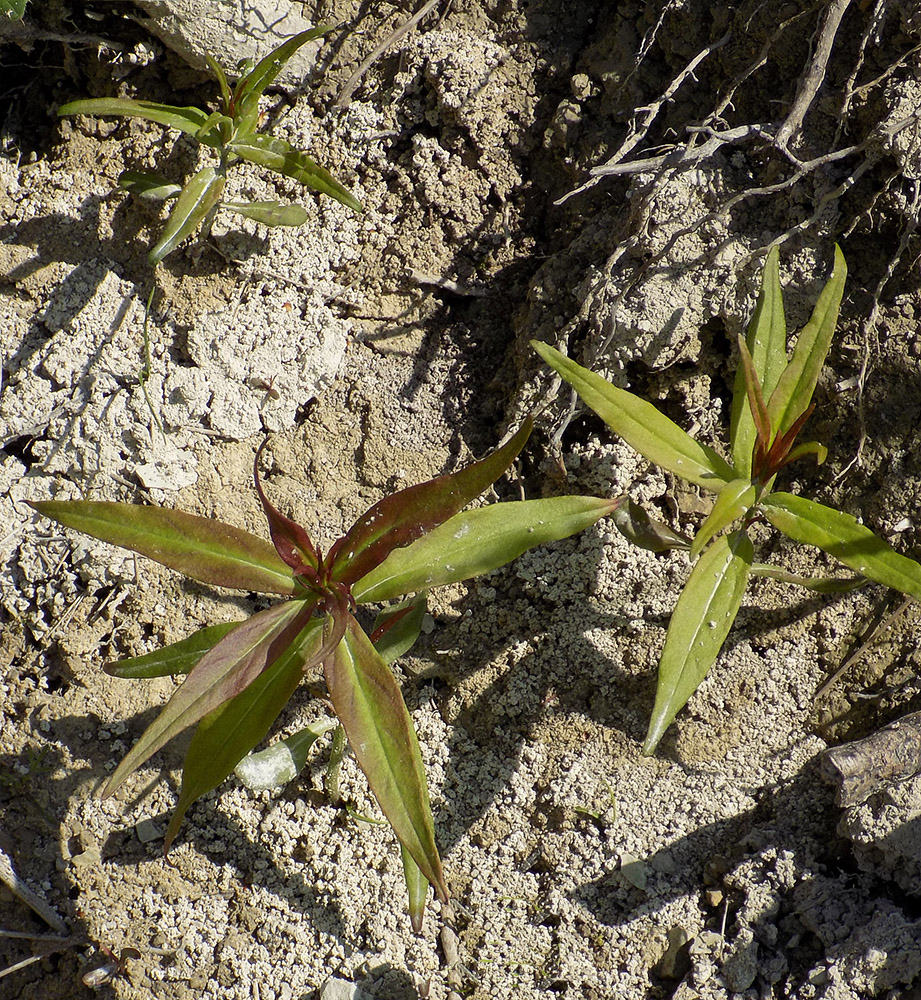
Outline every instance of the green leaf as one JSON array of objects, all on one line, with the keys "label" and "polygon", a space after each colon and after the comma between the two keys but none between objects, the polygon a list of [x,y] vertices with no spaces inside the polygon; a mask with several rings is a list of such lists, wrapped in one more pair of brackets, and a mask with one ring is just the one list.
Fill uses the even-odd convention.
[{"label": "green leaf", "polygon": [[371,639],[384,662],[390,664],[411,649],[419,637],[427,610],[427,592],[423,592],[413,597],[384,609],[378,614],[371,632]]},{"label": "green leaf", "polygon": [[118,183],[121,188],[137,196],[152,200],[166,200],[177,196],[182,190],[181,185],[171,181],[163,176],[155,173],[126,170],[119,175]]},{"label": "green leaf", "polygon": [[12,19],[17,20],[21,19],[24,15],[27,0],[0,0],[0,13]]},{"label": "green leaf", "polygon": [[288,737],[278,741],[262,751],[248,754],[239,761],[233,770],[241,782],[252,791],[261,791],[280,788],[292,781],[305,766],[309,749],[316,740],[339,725],[337,721],[325,719],[310,724]]},{"label": "green leaf", "polygon": [[224,174],[211,165],[198,171],[186,184],[178,198],[159,240],[149,253],[148,258],[151,265],[156,265],[178,246],[181,242],[199,227],[209,213],[219,203],[225,181]]},{"label": "green leaf", "polygon": [[749,479],[736,479],[726,485],[718,494],[711,511],[694,538],[690,551],[691,558],[696,559],[710,540],[743,515],[754,505],[756,497],[756,489]]},{"label": "green leaf", "polygon": [[791,360],[781,375],[768,401],[768,409],[775,433],[782,433],[788,430],[809,406],[833,337],[843,294],[847,271],[842,251],[835,245],[833,273],[820,295],[810,320],[798,335]]},{"label": "green leaf", "polygon": [[361,205],[353,195],[333,178],[331,174],[317,164],[307,155],[282,139],[266,135],[254,134],[240,137],[228,144],[227,151],[241,158],[289,176],[310,188],[332,197],[356,211],[361,211]]},{"label": "green leaf", "polygon": [[801,587],[819,593],[833,593],[848,592],[865,586],[868,582],[866,578],[861,576],[844,578],[834,577],[805,577],[791,573],[770,565],[756,562],[752,564],[751,575],[771,579]]},{"label": "green leaf", "polygon": [[221,102],[223,113],[227,116],[231,116],[231,93],[228,80],[223,68],[209,52],[205,52],[205,57],[211,70],[218,82],[221,94]]},{"label": "green leaf", "polygon": [[349,616],[345,634],[334,655],[325,661],[324,670],[333,707],[344,728],[353,751],[384,814],[391,824],[397,837],[444,902],[448,896],[437,847],[426,781],[417,739],[410,717],[395,679],[355,619]]},{"label": "green leaf", "polygon": [[235,628],[202,657],[157,717],[118,766],[103,790],[103,797],[110,796],[131,773],[172,738],[242,692],[284,653],[306,626],[316,602],[290,601],[270,608],[255,615]]},{"label": "green leaf", "polygon": [[892,588],[921,601],[921,564],[896,552],[892,547],[859,522],[851,515],[804,498],[787,493],[774,493],[762,501],[762,509],[765,516],[773,526],[796,541],[818,547],[868,579]]},{"label": "green leaf", "polygon": [[262,59],[238,81],[234,94],[235,116],[242,130],[250,131],[254,128],[258,118],[258,102],[263,93],[274,81],[279,73],[299,48],[313,40],[333,30],[334,25],[321,25],[293,35]]},{"label": "green leaf", "polygon": [[659,553],[676,549],[690,549],[691,540],[673,529],[663,522],[650,516],[642,507],[627,496],[619,497],[617,505],[611,512],[611,518],[619,532],[629,541],[640,548]]},{"label": "green leaf", "polygon": [[612,430],[649,461],[689,481],[715,491],[720,489],[724,483],[736,478],[736,474],[724,459],[712,449],[698,442],[646,400],[613,385],[603,378],[578,364],[546,344],[532,340],[532,347],[556,372],[576,390],[583,402],[596,412]]},{"label": "green leaf", "polygon": [[358,603],[379,602],[478,576],[503,566],[535,546],[567,537],[585,529],[610,512],[619,502],[591,497],[568,496],[493,504],[457,515],[406,547],[394,550],[387,559],[353,586],[352,593]]},{"label": "green leaf", "polygon": [[694,567],[672,615],[660,662],[655,703],[643,749],[645,755],[653,753],[665,731],[705,677],[720,651],[740,607],[753,559],[752,544],[743,530],[717,539],[703,554]]},{"label": "green leaf", "polygon": [[193,736],[185,757],[180,795],[164,839],[164,852],[168,852],[189,807],[201,796],[221,784],[251,749],[264,738],[302,679],[303,667],[310,648],[319,645],[321,638],[320,619],[314,619],[268,664],[263,672],[237,696],[221,705],[202,718]]},{"label": "green leaf", "polygon": [[[787,362],[786,349],[786,328],[782,292],[779,279],[779,250],[775,246],[769,253],[763,271],[761,289],[747,333],[746,343],[765,398],[770,396]],[[751,410],[745,406],[746,396],[745,376],[741,366],[736,373],[730,423],[730,436],[733,465],[742,476],[750,476],[752,454],[756,435]]]},{"label": "green leaf", "polygon": [[443,475],[400,491],[384,498],[367,510],[332,548],[328,557],[334,579],[350,585],[378,566],[394,549],[407,545],[456,514],[491,485],[506,471],[522,449],[531,431],[532,422],[529,417],[511,439],[484,459],[454,473]]},{"label": "green leaf", "polygon": [[283,204],[276,201],[264,201],[262,202],[223,202],[223,208],[271,227],[284,226],[301,226],[309,219],[309,214],[303,206],[296,204]]},{"label": "green leaf", "polygon": [[827,458],[828,450],[826,446],[818,442],[812,441],[799,444],[793,447],[784,460],[784,464],[788,464],[808,455],[814,455],[816,460],[816,465],[822,465]]},{"label": "green leaf", "polygon": [[59,116],[77,114],[134,117],[150,121],[191,134],[196,134],[209,117],[207,112],[195,107],[180,107],[123,98],[102,98],[74,101],[62,105],[57,112]]},{"label": "green leaf", "polygon": [[417,934],[421,934],[429,887],[429,883],[405,846],[401,845],[401,853],[408,896],[408,907],[413,931]]},{"label": "green leaf", "polygon": [[126,659],[105,666],[105,672],[112,676],[131,679],[150,678],[189,673],[196,663],[231,630],[242,622],[230,622],[212,625],[201,629],[184,639],[141,656]]},{"label": "green leaf", "polygon": [[29,503],[37,512],[63,525],[104,541],[135,551],[201,582],[216,586],[262,593],[293,595],[297,589],[292,574],[268,541],[239,528],[217,521],[166,508],[101,501],[81,501],[45,501]]}]

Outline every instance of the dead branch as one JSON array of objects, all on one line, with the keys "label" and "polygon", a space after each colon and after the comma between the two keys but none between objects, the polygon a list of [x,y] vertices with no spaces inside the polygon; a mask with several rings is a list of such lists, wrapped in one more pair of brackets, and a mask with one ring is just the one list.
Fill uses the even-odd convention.
[{"label": "dead branch", "polygon": [[821,765],[822,772],[827,781],[837,787],[836,800],[838,805],[845,808],[862,803],[872,794],[882,791],[888,786],[914,777],[921,772],[921,712],[905,716],[864,739],[829,749],[824,753]]}]

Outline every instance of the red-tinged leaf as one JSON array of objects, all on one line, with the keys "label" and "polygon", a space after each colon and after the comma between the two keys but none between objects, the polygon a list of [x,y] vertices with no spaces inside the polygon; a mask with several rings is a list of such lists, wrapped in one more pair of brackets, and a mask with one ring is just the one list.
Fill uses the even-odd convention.
[{"label": "red-tinged leaf", "polygon": [[772,435],[772,430],[769,417],[760,382],[752,358],[745,340],[740,336],[738,340],[741,366],[749,408],[756,429],[757,437],[756,447],[761,454],[766,454],[770,446]]},{"label": "red-tinged leaf", "polygon": [[797,336],[792,358],[780,376],[767,404],[773,425],[778,432],[787,431],[807,408],[811,401],[834,334],[847,273],[847,267],[841,249],[835,245],[833,273],[820,294],[810,319]]},{"label": "red-tinged leaf", "polygon": [[394,550],[387,559],[353,586],[352,592],[356,602],[365,603],[391,600],[413,593],[475,577],[503,566],[535,546],[568,537],[589,527],[619,504],[619,500],[607,500],[594,497],[568,496],[524,501],[516,501],[494,504],[458,514],[408,546]]},{"label": "red-tinged leaf", "polygon": [[509,441],[486,458],[455,473],[445,475],[400,491],[374,504],[333,547],[329,554],[333,578],[349,585],[360,579],[385,560],[394,549],[406,546],[455,515],[490,486],[506,471],[522,449],[531,431],[533,420],[529,417]]},{"label": "red-tinged leaf", "polygon": [[355,619],[350,614],[345,634],[335,653],[324,665],[327,684],[334,709],[344,728],[353,751],[384,814],[391,824],[397,837],[442,900],[447,900],[448,893],[436,844],[427,786],[416,734],[395,678]]},{"label": "red-tinged leaf", "polygon": [[200,722],[192,739],[185,758],[180,796],[165,836],[163,852],[168,852],[187,810],[196,799],[221,784],[246,755],[264,738],[302,679],[304,664],[318,649],[322,640],[321,619],[314,619],[307,624],[294,639],[257,678],[238,695],[207,714]]},{"label": "red-tinged leaf", "polygon": [[228,622],[205,627],[182,640],[144,655],[108,664],[104,668],[106,673],[116,677],[132,679],[146,679],[163,676],[189,673],[202,656],[217,644],[230,631],[243,622]]},{"label": "red-tinged leaf", "polygon": [[405,847],[401,844],[401,853],[408,896],[408,908],[413,931],[417,934],[421,934],[424,916],[424,912],[429,890],[429,883]]},{"label": "red-tinged leaf", "polygon": [[153,723],[147,729],[113,774],[103,790],[103,797],[111,795],[128,776],[173,737],[242,692],[291,645],[308,622],[315,606],[315,601],[290,601],[270,608],[257,614],[234,629],[199,661]]},{"label": "red-tinged leaf", "polygon": [[[764,396],[769,399],[787,362],[786,349],[786,329],[782,291],[779,278],[779,252],[776,246],[769,252],[764,268],[761,287],[754,312],[747,331],[746,341]],[[733,465],[739,476],[750,476],[756,432],[752,418],[752,412],[746,405],[745,376],[740,365],[735,377],[730,424],[730,437]]]},{"label": "red-tinged leaf", "polygon": [[254,461],[254,471],[255,487],[269,524],[270,532],[276,551],[280,557],[296,574],[305,575],[315,579],[320,560],[318,550],[303,527],[276,509],[268,499],[262,486],[258,467],[261,454],[267,443],[267,438],[258,448]]},{"label": "red-tinged leaf", "polygon": [[290,596],[296,592],[296,583],[289,568],[284,564],[268,541],[239,528],[217,521],[166,508],[101,501],[81,501],[43,501],[29,503],[37,512],[65,526],[82,532],[100,540],[135,551],[202,583],[234,589]]}]

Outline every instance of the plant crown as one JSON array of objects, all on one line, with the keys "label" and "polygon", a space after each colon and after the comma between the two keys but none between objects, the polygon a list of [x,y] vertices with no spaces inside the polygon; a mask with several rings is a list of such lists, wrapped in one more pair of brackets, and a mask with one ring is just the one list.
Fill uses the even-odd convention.
[{"label": "plant crown", "polygon": [[[504,445],[474,465],[400,491],[377,502],[324,554],[304,528],[277,510],[267,498],[259,473],[260,448],[254,463],[255,487],[268,523],[272,542],[225,523],[161,507],[79,500],[34,502],[34,509],[58,523],[147,556],[203,583],[289,598],[243,621],[208,626],[176,644],[105,668],[113,675],[132,679],[187,673],[185,680],[108,780],[102,795],[111,795],[134,770],[178,733],[197,723],[184,763],[180,797],[164,839],[168,850],[191,803],[221,783],[265,736],[309,668],[321,664],[333,709],[373,792],[402,847],[413,925],[419,928],[429,883],[443,900],[447,894],[417,738],[397,681],[385,662],[409,647],[418,635],[425,603],[407,600],[382,612],[370,637],[354,617],[357,605],[394,601],[497,569],[536,545],[574,535],[612,511],[618,500],[571,496],[500,503],[460,512],[509,468],[530,435],[531,419]],[[323,731],[320,727],[297,742],[298,753]]]},{"label": "plant crown", "polygon": [[[694,566],[673,610],[659,665],[656,696],[643,750],[651,755],[668,727],[714,664],[737,614],[750,576],[767,576],[825,592],[848,589],[872,580],[921,600],[921,564],[902,555],[849,514],[791,493],[774,491],[775,477],[788,463],[812,454],[821,465],[828,452],[823,444],[795,442],[814,406],[812,399],[834,332],[847,274],[842,251],[835,246],[833,273],[820,295],[809,322],[800,330],[789,360],[777,248],[770,250],[764,269],[760,294],[745,338],[739,337],[740,364],[736,373],[730,423],[730,462],[706,444],[699,443],[649,402],[614,385],[545,344],[531,341],[536,351],[623,440],[654,464],[715,494],[713,508],[691,541],[658,522],[626,497],[613,513],[616,526],[634,543],[654,551],[688,548]],[[764,519],[795,541],[820,548],[860,575],[853,578],[803,578],[755,561],[748,530],[756,519]]]},{"label": "plant crown", "polygon": [[149,252],[149,263],[156,265],[202,225],[207,232],[216,213],[221,207],[269,226],[298,226],[309,218],[302,205],[276,202],[228,202],[221,200],[228,168],[241,160],[250,161],[297,180],[305,186],[332,197],[358,212],[362,205],[312,158],[286,141],[258,131],[260,123],[259,100],[298,48],[332,30],[331,26],[324,25],[293,35],[255,65],[252,59],[240,63],[240,76],[232,89],[222,68],[210,54],[206,57],[220,87],[219,110],[209,113],[196,107],[182,107],[126,98],[104,98],[72,101],[59,107],[58,114],[114,115],[141,118],[190,134],[200,143],[214,149],[220,158],[217,165],[204,165],[182,186],[157,173],[126,170],[119,176],[120,187],[148,200],[176,200],[159,240]]}]

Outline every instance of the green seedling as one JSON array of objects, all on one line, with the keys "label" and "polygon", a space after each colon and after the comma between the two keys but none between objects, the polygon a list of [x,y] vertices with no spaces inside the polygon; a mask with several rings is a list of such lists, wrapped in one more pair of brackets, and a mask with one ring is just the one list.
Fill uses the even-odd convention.
[{"label": "green seedling", "polygon": [[[738,612],[748,580],[753,575],[774,577],[822,592],[852,588],[870,579],[921,601],[921,564],[900,554],[851,515],[794,494],[774,491],[776,475],[790,462],[811,455],[821,464],[828,451],[817,442],[795,443],[813,408],[812,396],[831,343],[845,283],[846,269],[842,253],[836,246],[833,273],[819,297],[810,320],[799,333],[789,361],[777,249],[767,257],[760,294],[745,338],[739,337],[740,364],[736,374],[730,425],[730,462],[705,444],[699,443],[647,401],[608,382],[547,345],[531,342],[539,354],[620,437],[649,461],[715,495],[713,507],[693,540],[682,537],[624,498],[615,513],[615,523],[631,541],[655,551],[686,547],[694,564],[672,615],[659,665],[656,698],[643,750],[651,755],[666,730],[714,664]],[[816,546],[859,574],[857,578],[804,579],[755,562],[749,527],[760,518],[797,542]]]},{"label": "green seedling", "polygon": [[[273,543],[228,524],[161,507],[77,500],[36,502],[32,507],[58,523],[147,556],[205,584],[289,598],[241,622],[210,626],[171,646],[106,668],[111,675],[134,678],[187,673],[185,680],[108,780],[101,794],[111,796],[127,777],[176,734],[197,723],[185,760],[179,800],[164,839],[168,850],[191,803],[220,784],[265,736],[309,668],[321,665],[332,706],[370,787],[402,847],[414,928],[420,926],[429,883],[443,900],[448,893],[436,844],[426,781],[414,728],[395,677],[354,615],[357,605],[389,602],[492,571],[539,544],[576,534],[610,512],[617,501],[575,496],[508,502],[461,511],[509,469],[532,429],[530,419],[504,446],[467,468],[397,492],[373,505],[324,555],[304,528],[277,510],[267,498],[259,474],[260,449],[255,459],[254,480]],[[413,616],[416,603],[408,603],[383,616],[374,630],[378,640]]]},{"label": "green seedling", "polygon": [[57,114],[111,115],[141,118],[184,132],[215,151],[218,162],[201,167],[183,186],[158,174],[127,170],[120,175],[119,186],[147,200],[176,200],[160,238],[149,253],[149,262],[155,266],[201,226],[207,232],[216,213],[221,207],[269,226],[295,226],[303,224],[309,215],[302,205],[273,202],[225,202],[222,198],[228,168],[240,161],[249,161],[297,180],[307,187],[330,196],[359,212],[361,204],[323,168],[305,153],[284,140],[258,131],[260,123],[260,98],[298,48],[332,30],[325,25],[294,35],[255,65],[251,59],[241,63],[239,79],[232,88],[221,66],[208,54],[208,61],[220,87],[219,111],[210,112],[194,107],[182,107],[124,98],[105,98],[73,101],[60,107]]}]

